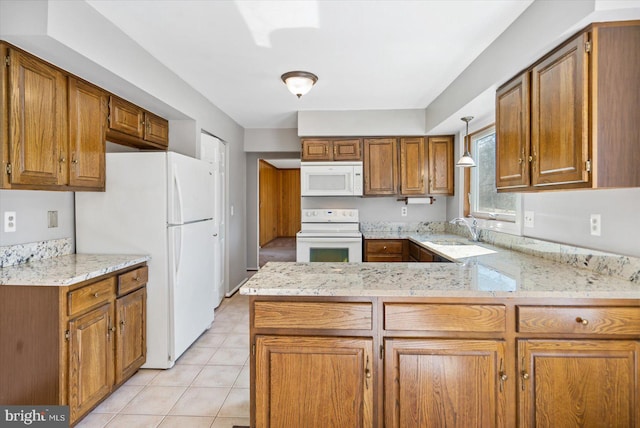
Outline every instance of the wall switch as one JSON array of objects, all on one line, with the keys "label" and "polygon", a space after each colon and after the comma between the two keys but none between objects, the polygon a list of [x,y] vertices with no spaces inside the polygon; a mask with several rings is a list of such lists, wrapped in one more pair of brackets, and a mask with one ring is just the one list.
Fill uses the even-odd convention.
[{"label": "wall switch", "polygon": [[58,226],[58,211],[48,211],[48,228],[57,228]]},{"label": "wall switch", "polygon": [[401,216],[407,216],[408,212],[408,208],[406,206],[402,206],[404,207],[401,207]]},{"label": "wall switch", "polygon": [[601,236],[601,215],[599,214],[591,214],[590,219],[590,231],[591,235],[596,236]]},{"label": "wall switch", "polygon": [[524,226],[529,228],[533,228],[534,226],[534,212],[532,211],[525,211],[524,214]]},{"label": "wall switch", "polygon": [[16,232],[16,212],[10,212],[8,211],[4,213],[4,231],[7,232]]}]

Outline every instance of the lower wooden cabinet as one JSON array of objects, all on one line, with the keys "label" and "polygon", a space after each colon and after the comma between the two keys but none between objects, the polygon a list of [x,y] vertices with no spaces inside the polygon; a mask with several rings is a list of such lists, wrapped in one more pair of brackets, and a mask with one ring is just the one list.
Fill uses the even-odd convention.
[{"label": "lower wooden cabinet", "polygon": [[407,261],[408,257],[408,241],[404,239],[364,239],[364,262],[400,262]]},{"label": "lower wooden cabinet", "polygon": [[369,338],[257,336],[256,340],[255,415],[256,427],[288,427],[322,428],[331,427],[373,427],[374,400],[372,375],[373,363],[373,340]]},{"label": "lower wooden cabinet", "polygon": [[520,426],[524,428],[533,427],[637,427],[640,423],[638,376],[640,356],[640,342],[631,340],[523,340],[518,343],[520,396],[519,404]]},{"label": "lower wooden cabinet", "polygon": [[70,423],[74,424],[136,372],[146,360],[146,284],[148,276],[146,265],[139,265],[71,286],[0,286],[0,334],[3,344],[0,349],[0,403],[7,405],[68,405],[70,409]]},{"label": "lower wooden cabinet", "polygon": [[[579,299],[376,297],[312,297],[252,296],[250,302],[252,355],[251,360],[252,427],[532,427],[640,427],[640,332],[635,327],[640,320],[639,300]],[[566,324],[571,317],[578,328]]]},{"label": "lower wooden cabinet", "polygon": [[499,340],[482,340],[402,339],[393,338],[385,340],[384,384],[385,394],[385,427],[507,427],[506,392],[500,376],[504,373],[505,343]]}]

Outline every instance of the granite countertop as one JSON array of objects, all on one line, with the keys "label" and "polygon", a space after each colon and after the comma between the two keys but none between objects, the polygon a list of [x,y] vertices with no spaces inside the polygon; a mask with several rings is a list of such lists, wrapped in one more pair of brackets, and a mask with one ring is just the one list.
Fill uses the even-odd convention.
[{"label": "granite countertop", "polygon": [[[455,262],[453,263],[303,263],[269,262],[241,287],[240,292],[247,295],[316,296],[391,296],[402,297],[411,296],[434,297],[482,297],[599,298],[640,299],[640,285],[620,278],[610,276],[479,242],[471,242],[457,235],[434,234],[430,235],[399,232],[373,232],[364,234],[365,239],[409,239]],[[440,245],[458,242],[468,245]]]},{"label": "granite countertop", "polygon": [[54,286],[68,286],[144,262],[150,261],[150,257],[142,255],[109,255],[87,254],[70,254],[2,268],[0,270],[0,285]]}]

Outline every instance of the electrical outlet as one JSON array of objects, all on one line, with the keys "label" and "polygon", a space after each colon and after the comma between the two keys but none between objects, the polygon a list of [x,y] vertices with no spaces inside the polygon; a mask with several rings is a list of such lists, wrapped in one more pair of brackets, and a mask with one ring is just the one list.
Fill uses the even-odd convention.
[{"label": "electrical outlet", "polygon": [[533,228],[534,226],[534,212],[532,211],[525,211],[524,214],[524,226],[529,228]]},{"label": "electrical outlet", "polygon": [[16,212],[10,212],[8,211],[4,213],[4,231],[7,232],[16,232]]},{"label": "electrical outlet", "polygon": [[401,216],[407,216],[408,212],[408,208],[406,206],[402,206],[404,207],[401,207]]},{"label": "electrical outlet", "polygon": [[591,235],[596,236],[601,236],[601,215],[599,214],[591,214],[590,219],[590,231]]}]

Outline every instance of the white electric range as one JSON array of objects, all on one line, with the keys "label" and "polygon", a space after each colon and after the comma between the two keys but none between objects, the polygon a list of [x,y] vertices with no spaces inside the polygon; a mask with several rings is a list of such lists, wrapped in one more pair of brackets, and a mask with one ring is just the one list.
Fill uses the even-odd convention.
[{"label": "white electric range", "polygon": [[359,229],[359,213],[357,209],[302,209],[301,231],[297,233],[297,262],[362,262],[362,235]]}]

